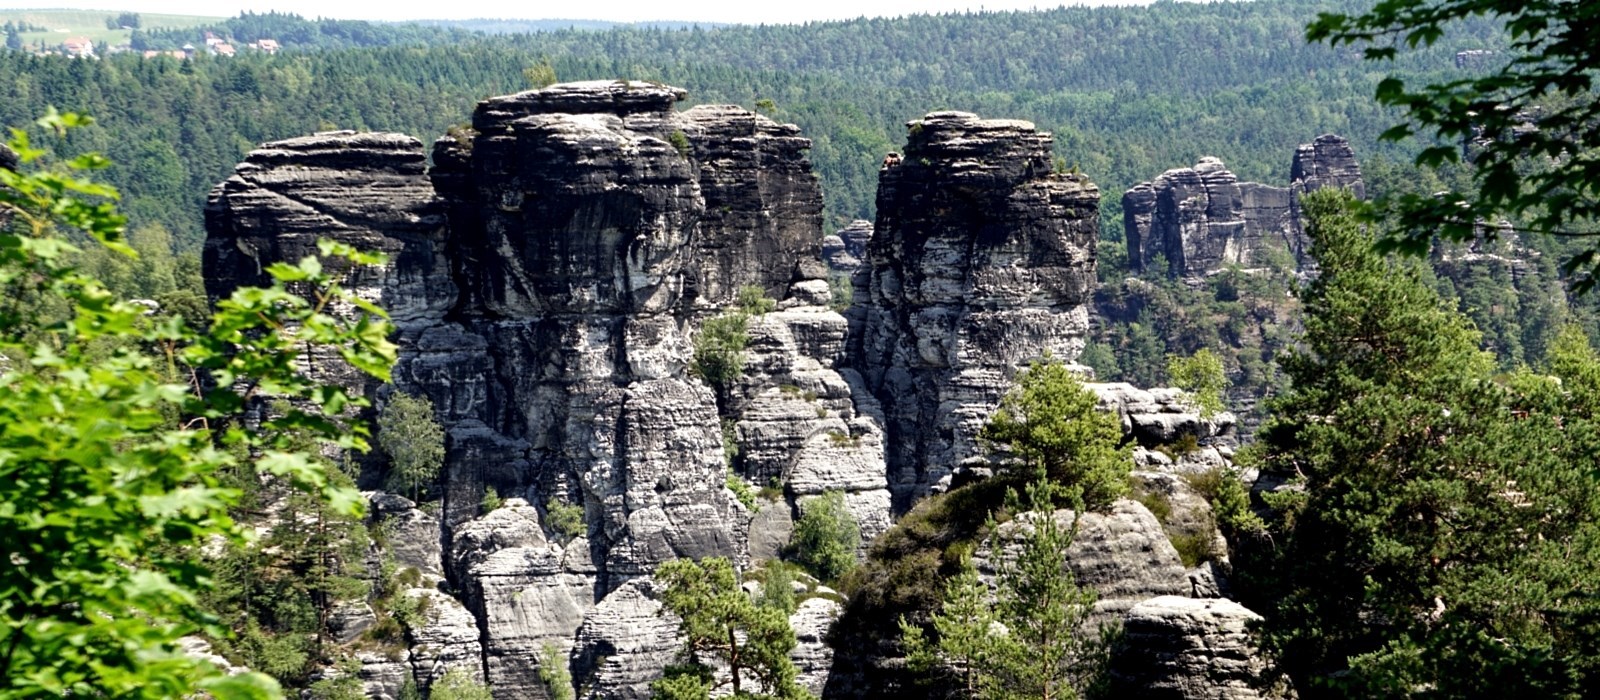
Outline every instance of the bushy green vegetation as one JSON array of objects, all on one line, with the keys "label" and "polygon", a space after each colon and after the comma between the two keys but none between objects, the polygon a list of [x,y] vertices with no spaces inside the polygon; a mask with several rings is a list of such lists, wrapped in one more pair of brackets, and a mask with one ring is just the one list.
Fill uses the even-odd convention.
[{"label": "bushy green vegetation", "polygon": [[830,491],[825,494],[802,501],[800,518],[796,521],[789,548],[793,559],[818,578],[827,581],[836,581],[857,565],[857,550],[861,542],[860,528],[854,516],[849,510],[842,491]]},{"label": "bushy green vegetation", "polygon": [[996,699],[1025,697],[1075,699],[1100,687],[1113,629],[1087,630],[1087,623],[1097,597],[1093,590],[1077,586],[1064,557],[1072,536],[1058,525],[1047,487],[1038,482],[1029,486],[1029,500],[1036,509],[1016,521],[1023,532],[1015,559],[1003,558],[998,541],[990,558],[998,564],[994,592],[980,580],[970,559],[964,557],[956,575],[947,580],[938,611],[931,616],[931,627],[937,641],[930,641],[922,628],[902,618],[899,626],[909,668],[931,683],[950,670],[962,681],[959,697]]},{"label": "bushy green vegetation", "polygon": [[410,495],[413,500],[418,500],[427,495],[438,478],[445,456],[445,437],[443,429],[435,418],[432,402],[425,396],[416,398],[396,390],[389,398],[377,416],[378,443],[389,459],[388,485],[390,489]]},{"label": "bushy green vegetation", "polygon": [[[680,635],[684,645],[677,664],[668,667],[663,678],[652,684],[652,697],[661,700],[708,700],[713,692],[725,688],[735,697],[757,700],[806,700],[813,697],[795,682],[796,671],[788,655],[797,642],[784,611],[773,607],[760,605],[740,587],[741,578],[727,559],[709,558],[698,562],[684,559],[667,562],[657,570],[655,577],[666,586],[661,598],[664,610],[680,617]],[[718,676],[718,669],[727,669],[726,676]]]},{"label": "bushy green vegetation", "polygon": [[1185,357],[1173,355],[1168,357],[1167,373],[1173,385],[1185,391],[1190,399],[1199,407],[1201,417],[1208,418],[1224,410],[1223,394],[1229,384],[1220,357],[1207,348],[1202,348],[1191,356]]},{"label": "bushy green vegetation", "polygon": [[459,666],[450,669],[433,684],[429,691],[429,700],[493,700],[493,696],[489,688],[483,683],[479,681],[467,670]]},{"label": "bushy green vegetation", "polygon": [[1551,377],[1524,370],[1502,376],[1468,320],[1440,302],[1416,261],[1393,261],[1373,252],[1373,232],[1359,224],[1341,193],[1319,192],[1305,199],[1320,275],[1305,292],[1305,348],[1283,360],[1294,389],[1272,402],[1270,419],[1260,434],[1260,468],[1298,481],[1267,501],[1276,507],[1267,529],[1236,561],[1247,603],[1266,613],[1265,638],[1305,697],[1397,697],[1425,688],[1431,697],[1581,697],[1591,694],[1600,671],[1593,622],[1600,614],[1593,592],[1600,583],[1600,483],[1591,467],[1599,457],[1593,381],[1600,359],[1580,331],[1570,331],[1552,346]]},{"label": "bushy green vegetation", "polygon": [[565,542],[587,534],[587,529],[584,506],[574,503],[569,504],[561,499],[553,497],[546,502],[546,526]]},{"label": "bushy green vegetation", "polygon": [[692,372],[706,382],[716,393],[719,406],[726,406],[735,382],[743,376],[745,359],[744,352],[749,341],[748,332],[748,315],[741,312],[733,312],[706,319],[694,341],[694,352],[690,368]]},{"label": "bushy green vegetation", "polygon": [[[359,372],[384,380],[396,355],[380,310],[341,288],[316,259],[268,266],[272,287],[236,289],[204,323],[191,326],[179,315],[152,317],[76,267],[94,247],[136,259],[125,238],[125,221],[112,204],[118,193],[87,175],[109,164],[97,154],[53,161],[26,131],[14,130],[10,146],[22,157],[20,171],[0,169],[0,294],[7,302],[0,320],[0,534],[7,543],[8,565],[0,568],[0,629],[7,642],[0,675],[0,697],[23,697],[280,697],[280,684],[259,672],[228,676],[177,649],[178,637],[200,631],[254,654],[258,670],[299,678],[310,656],[322,652],[302,630],[317,629],[333,599],[362,591],[344,573],[339,547],[361,512],[360,496],[323,455],[367,448],[365,426],[345,420],[346,410],[366,404],[361,395],[315,382],[294,359],[300,351],[326,346]],[[258,489],[280,489],[293,515],[267,536],[288,551],[273,553],[252,545],[245,526],[230,515],[259,494]],[[228,605],[229,595],[252,587],[253,580],[231,588],[215,582],[251,570],[266,557],[280,557],[291,585],[268,591],[273,618]],[[36,123],[57,138],[87,123],[85,118],[51,112]],[[379,263],[381,259],[323,241],[321,255],[353,264]],[[331,302],[364,310],[342,320],[321,312]],[[289,282],[312,292],[314,302],[286,291]],[[204,558],[201,547],[222,547],[222,559]],[[205,607],[222,608],[221,620]]]},{"label": "bushy green vegetation", "polygon": [[995,413],[979,435],[982,440],[1006,451],[1024,483],[1048,483],[1058,490],[1055,499],[1079,508],[1103,510],[1126,491],[1131,461],[1131,447],[1121,445],[1122,431],[1116,415],[1097,410],[1098,398],[1062,362],[1036,362],[1018,375],[1015,389],[1006,395]]}]

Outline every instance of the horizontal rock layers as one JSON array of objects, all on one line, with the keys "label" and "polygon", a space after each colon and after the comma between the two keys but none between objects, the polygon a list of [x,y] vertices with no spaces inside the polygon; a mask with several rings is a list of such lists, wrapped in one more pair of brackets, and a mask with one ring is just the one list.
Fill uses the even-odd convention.
[{"label": "horizontal rock layers", "polygon": [[[588,697],[641,697],[678,648],[675,620],[662,616],[652,571],[667,559],[727,556],[742,566],[778,554],[807,500],[839,490],[867,540],[890,527],[892,511],[942,487],[954,468],[984,456],[975,438],[1022,366],[1045,357],[1071,362],[1083,347],[1095,274],[1098,189],[1082,176],[1052,173],[1051,138],[1029,124],[943,111],[912,122],[905,152],[884,161],[875,223],[857,222],[824,243],[820,194],[798,129],[733,106],[704,106],[677,112],[684,91],[654,83],[603,81],[558,85],[481,102],[470,123],[433,143],[431,169],[423,144],[405,135],[335,132],[263,144],[214,190],[207,208],[206,289],[214,298],[265,280],[265,266],[313,254],[321,236],[390,254],[384,266],[342,271],[349,286],[392,311],[401,350],[392,388],[367,384],[333,357],[306,357],[325,380],[348,383],[383,403],[393,390],[428,397],[448,437],[441,512],[424,512],[396,497],[374,496],[374,511],[393,533],[386,555],[418,572],[423,585],[406,593],[427,610],[402,655],[364,654],[360,674],[371,697],[395,698],[407,677],[424,687],[457,666],[491,683],[497,698],[547,697],[539,672],[553,648]],[[1124,501],[1108,514],[1087,516],[1071,559],[1079,579],[1102,589],[1105,615],[1121,615],[1153,595],[1198,591],[1148,511]],[[1181,411],[1176,397],[1111,385],[1101,393],[1140,442],[1226,428]],[[743,374],[715,393],[693,370],[696,339],[709,318],[747,312]],[[813,596],[794,615],[802,682],[820,691],[839,660],[825,642],[838,603]],[[1333,147],[1311,150],[1299,179],[1328,184],[1349,176]],[[853,275],[854,303],[844,316],[833,309],[833,289]],[[771,311],[739,311],[739,299],[755,290],[774,300]],[[350,634],[373,618],[371,607],[347,605]],[[730,488],[733,478],[764,492],[747,506]],[[551,515],[574,508],[583,514],[576,528]],[[486,493],[505,501],[486,513]]]},{"label": "horizontal rock layers", "polygon": [[1123,210],[1130,264],[1141,271],[1163,257],[1171,274],[1177,276],[1205,275],[1232,263],[1250,268],[1273,264],[1276,257],[1304,265],[1307,243],[1300,214],[1299,195],[1323,187],[1350,187],[1358,197],[1365,196],[1360,169],[1348,141],[1336,135],[1324,135],[1297,148],[1290,169],[1290,186],[1284,187],[1239,181],[1218,158],[1206,157],[1191,168],[1170,169],[1153,181],[1138,184],[1123,194]]},{"label": "horizontal rock layers", "polygon": [[869,269],[855,297],[854,362],[885,411],[890,487],[901,510],[936,486],[957,465],[980,454],[974,436],[997,405],[1017,369],[1048,355],[1063,361],[1075,360],[1082,348],[1088,320],[1085,304],[1095,284],[1098,188],[1081,176],[1051,173],[1051,137],[1026,122],[983,119],[961,112],[936,112],[912,123],[904,156],[887,159],[880,175],[877,221],[866,253]]}]

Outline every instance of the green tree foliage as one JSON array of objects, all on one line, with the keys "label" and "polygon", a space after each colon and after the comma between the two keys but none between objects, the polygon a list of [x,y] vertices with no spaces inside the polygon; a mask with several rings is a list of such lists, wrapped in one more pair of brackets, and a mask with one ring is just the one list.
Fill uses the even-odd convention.
[{"label": "green tree foliage", "polygon": [[[740,578],[730,562],[719,557],[700,561],[674,560],[657,569],[656,578],[666,586],[662,594],[663,610],[678,616],[684,645],[679,664],[669,667],[664,678],[652,684],[653,697],[665,700],[706,700],[717,689],[727,688],[734,697],[755,700],[803,700],[813,697],[795,682],[796,671],[788,655],[797,642],[784,611],[757,604],[740,586]],[[713,663],[728,675],[721,679],[713,669]]]},{"label": "green tree foliage", "polygon": [[981,697],[987,687],[994,684],[994,678],[988,664],[991,655],[992,629],[996,621],[989,589],[981,580],[969,557],[963,556],[957,573],[946,581],[942,600],[938,611],[931,617],[937,645],[929,643],[921,626],[910,624],[903,616],[899,622],[908,664],[913,672],[927,679],[935,677],[940,663],[947,665],[960,677],[964,696],[970,698]]},{"label": "green tree foliage", "polygon": [[391,489],[411,495],[414,500],[424,495],[437,480],[445,458],[445,437],[443,429],[437,421],[431,401],[426,396],[414,397],[397,391],[392,394],[379,413],[377,421],[379,445],[390,459],[389,484]]},{"label": "green tree foliage", "polygon": [[965,697],[999,700],[1017,698],[1070,699],[1099,686],[1111,637],[1108,630],[1087,630],[1086,625],[1097,597],[1092,589],[1078,587],[1064,557],[1072,535],[1060,527],[1048,500],[1049,489],[1041,483],[1029,487],[1029,498],[1038,510],[1023,515],[1015,522],[1022,532],[1014,559],[1004,558],[998,541],[992,557],[998,564],[993,601],[970,560],[963,560],[959,572],[947,581],[940,609],[932,618],[937,643],[929,643],[920,628],[901,621],[902,639],[909,661],[922,674],[931,671],[938,661],[948,665],[960,676]]},{"label": "green tree foliage", "polygon": [[579,504],[570,504],[558,498],[552,497],[546,503],[546,516],[548,528],[565,541],[584,535],[588,529],[584,517],[584,507]]},{"label": "green tree foliage", "polygon": [[1299,486],[1270,498],[1278,508],[1264,546],[1242,551],[1239,578],[1249,600],[1267,612],[1266,639],[1305,697],[1587,697],[1597,689],[1595,627],[1600,618],[1600,484],[1593,470],[1600,448],[1585,378],[1596,372],[1592,350],[1570,333],[1554,352],[1559,381],[1525,372],[1497,377],[1492,358],[1478,349],[1478,335],[1462,316],[1442,306],[1414,261],[1391,261],[1373,251],[1373,235],[1359,224],[1346,193],[1320,191],[1304,199],[1320,275],[1303,294],[1307,314],[1304,349],[1283,360],[1295,388],[1272,403],[1273,416],[1260,433],[1263,470],[1297,477]]},{"label": "green tree foliage", "polygon": [[458,666],[450,669],[430,686],[429,700],[493,700],[493,696],[489,688],[483,683],[479,681],[466,669]]},{"label": "green tree foliage", "polygon": [[798,605],[793,588],[794,578],[789,566],[779,561],[766,561],[763,572],[764,576],[761,582],[761,593],[758,604],[781,611],[786,616],[794,613]]},{"label": "green tree foliage", "polygon": [[[1588,0],[1555,0],[1533,4],[1521,0],[1388,0],[1359,13],[1323,12],[1307,28],[1307,38],[1333,45],[1361,44],[1367,61],[1393,61],[1401,51],[1435,44],[1468,20],[1486,17],[1503,26],[1511,41],[1494,61],[1499,67],[1481,74],[1409,86],[1404,76],[1392,75],[1379,82],[1374,92],[1378,103],[1404,108],[1407,121],[1386,131],[1383,138],[1399,141],[1421,130],[1432,132],[1441,142],[1416,155],[1417,166],[1431,168],[1461,160],[1461,144],[1470,144],[1473,183],[1467,191],[1403,195],[1388,204],[1404,236],[1384,244],[1418,254],[1426,252],[1434,236],[1460,241],[1476,238],[1478,223],[1510,215],[1528,221],[1527,231],[1565,235],[1595,235],[1600,220],[1600,104],[1593,85],[1600,68],[1600,43],[1592,40],[1600,24]],[[1583,288],[1595,283],[1596,249],[1590,246],[1567,264],[1590,273],[1579,283]]]},{"label": "green tree foliage", "polygon": [[829,491],[822,495],[804,501],[801,505],[801,516],[796,522],[789,547],[794,559],[816,577],[826,581],[836,581],[857,564],[856,554],[861,538],[859,525],[847,505],[842,491]]},{"label": "green tree foliage", "polygon": [[1228,381],[1220,357],[1208,348],[1203,348],[1187,358],[1174,355],[1168,355],[1168,375],[1173,385],[1184,390],[1200,409],[1200,416],[1208,418],[1223,410],[1223,392],[1227,389]]},{"label": "green tree foliage", "polygon": [[716,392],[719,406],[726,406],[734,383],[743,376],[745,359],[744,352],[749,341],[748,330],[748,315],[738,312],[734,312],[707,319],[695,337],[691,371],[710,385]]},{"label": "green tree foliage", "polygon": [[557,646],[547,642],[541,649],[538,675],[548,694],[548,700],[573,700],[573,687],[567,661]]},{"label": "green tree foliage", "polygon": [[1014,389],[1006,395],[993,417],[980,433],[981,439],[1008,452],[1017,461],[1024,483],[1047,481],[1058,489],[1062,498],[1090,509],[1104,509],[1127,490],[1127,477],[1131,467],[1131,447],[1121,446],[1122,431],[1115,415],[1095,409],[1099,400],[1062,362],[1037,362],[1019,374]]},{"label": "green tree foliage", "polygon": [[[0,698],[187,697],[203,691],[215,697],[278,698],[278,686],[259,672],[229,677],[181,652],[174,642],[187,633],[227,634],[197,600],[211,582],[211,571],[199,553],[202,545],[241,545],[248,533],[228,515],[245,493],[228,483],[230,473],[293,484],[332,511],[352,517],[360,512],[360,494],[337,484],[319,452],[366,449],[366,429],[339,418],[363,400],[337,386],[323,386],[303,374],[295,358],[304,349],[327,346],[360,371],[385,380],[395,352],[379,310],[342,289],[316,259],[269,266],[273,287],[240,289],[221,301],[205,330],[189,327],[180,316],[153,320],[71,265],[80,254],[76,240],[131,256],[112,188],[89,180],[86,173],[108,164],[95,154],[54,162],[19,129],[10,143],[24,162],[21,171],[0,170],[0,297],[59,301],[61,319],[39,318],[47,304],[8,306],[0,319],[0,532],[9,556],[0,574]],[[84,117],[51,113],[37,123],[59,135],[88,122]],[[323,243],[322,255],[364,265],[378,260],[337,244]],[[289,402],[290,410],[265,412],[247,429],[241,416],[269,401]],[[368,313],[343,321],[325,312],[333,304],[358,306]],[[291,281],[311,294],[306,299],[285,290]]]}]

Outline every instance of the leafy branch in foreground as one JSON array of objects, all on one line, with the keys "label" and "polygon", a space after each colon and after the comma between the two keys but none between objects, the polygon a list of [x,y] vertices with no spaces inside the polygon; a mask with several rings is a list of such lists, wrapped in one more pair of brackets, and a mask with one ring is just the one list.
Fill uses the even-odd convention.
[{"label": "leafy branch in foreground", "polygon": [[[1379,103],[1404,109],[1408,122],[1390,128],[1382,138],[1399,141],[1425,129],[1440,139],[1415,157],[1418,166],[1433,168],[1462,159],[1457,143],[1470,146],[1475,191],[1408,194],[1380,204],[1379,212],[1392,214],[1402,236],[1381,242],[1383,248],[1423,254],[1435,235],[1446,240],[1472,240],[1480,224],[1511,216],[1523,231],[1564,236],[1600,237],[1600,96],[1592,90],[1600,69],[1600,19],[1591,0],[1555,0],[1533,4],[1521,0],[1383,0],[1363,14],[1322,13],[1307,28],[1307,39],[1332,44],[1364,44],[1366,60],[1393,60],[1400,50],[1434,45],[1458,22],[1486,16],[1502,21],[1511,41],[1505,62],[1491,73],[1413,87],[1398,77],[1390,76],[1378,83],[1374,94]],[[1568,271],[1586,273],[1576,286],[1584,290],[1594,285],[1598,251],[1592,244],[1566,263]]]},{"label": "leafy branch in foreground", "polygon": [[[115,211],[116,190],[86,177],[109,163],[93,153],[62,162],[50,161],[23,130],[12,130],[11,144],[20,161],[16,169],[0,168],[0,297],[9,301],[0,315],[0,541],[7,542],[7,565],[0,568],[0,699],[46,697],[164,698],[193,696],[201,690],[216,698],[280,698],[278,683],[258,672],[229,676],[181,651],[175,642],[186,634],[228,634],[198,603],[197,594],[212,584],[200,545],[244,543],[250,534],[227,515],[242,493],[223,484],[226,472],[262,473],[295,485],[348,515],[361,512],[359,493],[331,482],[322,452],[367,449],[366,428],[341,418],[364,398],[314,380],[295,358],[317,347],[333,348],[350,366],[384,380],[395,355],[383,311],[343,289],[316,259],[270,266],[272,287],[241,289],[219,303],[206,331],[192,329],[181,316],[149,317],[146,308],[115,298],[101,283],[72,267],[79,241],[127,256],[137,255],[123,240],[124,219]],[[345,245],[323,241],[321,255],[353,266],[380,261]],[[37,123],[58,135],[91,122],[87,117],[51,112]],[[286,404],[286,410],[261,411],[269,402]]]}]

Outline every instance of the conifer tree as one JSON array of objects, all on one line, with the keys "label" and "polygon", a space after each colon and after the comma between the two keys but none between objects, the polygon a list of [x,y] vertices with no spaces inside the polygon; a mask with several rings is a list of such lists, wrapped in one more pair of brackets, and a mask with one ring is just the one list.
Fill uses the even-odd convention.
[{"label": "conifer tree", "polygon": [[[708,558],[698,562],[685,559],[669,561],[657,570],[655,578],[666,586],[661,598],[664,610],[678,616],[684,647],[679,663],[666,669],[666,676],[652,685],[653,697],[662,700],[704,700],[724,687],[736,698],[755,700],[808,700],[813,696],[796,683],[796,671],[788,655],[797,642],[784,611],[759,604],[741,588],[738,574],[726,558]],[[715,669],[726,669],[727,677],[719,677]]]},{"label": "conifer tree", "polygon": [[1596,364],[1570,336],[1553,363],[1566,383],[1527,372],[1498,377],[1472,326],[1422,282],[1416,262],[1387,259],[1374,251],[1372,235],[1350,214],[1350,197],[1340,192],[1316,192],[1304,199],[1320,275],[1304,294],[1307,315],[1304,349],[1283,361],[1294,389],[1272,403],[1273,416],[1260,434],[1266,471],[1294,477],[1299,487],[1273,496],[1272,549],[1241,557],[1241,577],[1254,606],[1267,611],[1266,639],[1305,697],[1584,697],[1595,692],[1595,625],[1600,619],[1600,488],[1593,467],[1600,455],[1596,418],[1584,384]]}]

